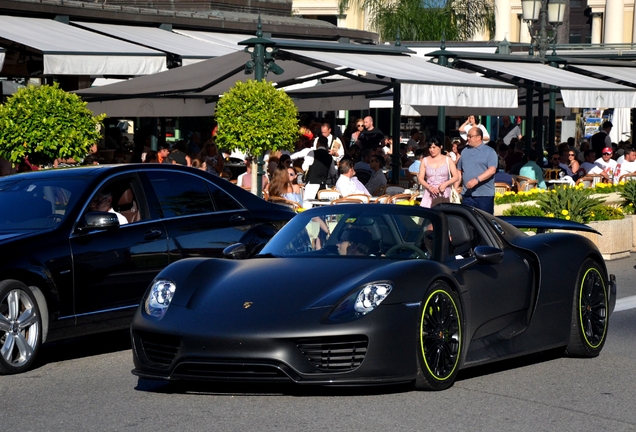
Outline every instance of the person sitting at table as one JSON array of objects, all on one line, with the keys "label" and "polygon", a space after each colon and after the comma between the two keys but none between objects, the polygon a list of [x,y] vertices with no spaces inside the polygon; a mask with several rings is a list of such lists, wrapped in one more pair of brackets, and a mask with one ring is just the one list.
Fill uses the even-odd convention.
[{"label": "person sitting at table", "polygon": [[594,162],[596,159],[596,154],[594,150],[589,149],[584,151],[584,162],[579,165],[578,173],[579,177],[585,176],[587,174],[596,166]]},{"label": "person sitting at table", "polygon": [[380,155],[375,155],[371,157],[370,164],[373,173],[370,178],[365,187],[369,191],[372,193],[381,187],[387,184],[387,178],[382,169],[384,165],[384,158]]},{"label": "person sitting at table", "polygon": [[537,180],[537,187],[541,189],[546,189],[546,184],[544,180],[544,176],[543,171],[540,166],[536,163],[538,156],[538,152],[534,149],[529,152],[528,157],[524,156],[526,162],[521,168],[519,174],[521,176],[527,177],[533,180]]},{"label": "person sitting at table", "polygon": [[360,194],[371,195],[365,186],[355,177],[355,171],[353,167],[353,160],[345,158],[339,163],[338,171],[340,175],[336,183],[335,188],[345,197],[352,194]]},{"label": "person sitting at table", "polygon": [[578,162],[575,158],[575,152],[569,149],[569,147],[564,147],[560,154],[560,166],[566,173],[566,175],[571,176],[575,181],[578,177],[578,173],[580,166]]},{"label": "person sitting at table", "polygon": [[299,185],[291,182],[293,175],[295,178],[295,170],[279,165],[279,167],[275,169],[273,175],[269,188],[269,192],[270,196],[275,196],[284,198],[298,203],[302,206],[302,197]]}]

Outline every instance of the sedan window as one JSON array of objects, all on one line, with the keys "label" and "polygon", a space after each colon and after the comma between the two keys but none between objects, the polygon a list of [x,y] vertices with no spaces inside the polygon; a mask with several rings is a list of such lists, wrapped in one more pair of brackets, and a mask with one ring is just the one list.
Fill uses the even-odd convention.
[{"label": "sedan window", "polygon": [[147,175],[159,200],[162,213],[165,218],[214,212],[215,208],[204,180],[190,175],[174,172],[160,171],[162,172],[148,172]]},{"label": "sedan window", "polygon": [[21,179],[16,181],[8,181],[0,182],[0,228],[4,230],[23,229],[45,229],[57,226],[66,215],[70,200],[76,196],[79,187],[81,187],[81,182],[63,181],[52,179],[43,180]]}]

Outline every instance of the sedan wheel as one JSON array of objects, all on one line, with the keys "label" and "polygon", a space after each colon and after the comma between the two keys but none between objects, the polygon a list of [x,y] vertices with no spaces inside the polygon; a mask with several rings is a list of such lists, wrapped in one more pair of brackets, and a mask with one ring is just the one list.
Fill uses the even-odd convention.
[{"label": "sedan wheel", "polygon": [[8,374],[23,372],[30,367],[41,344],[41,332],[42,324],[38,306],[34,296],[28,287],[20,282],[12,280],[0,281],[0,373]]},{"label": "sedan wheel", "polygon": [[415,384],[417,389],[436,390],[442,390],[450,387],[453,383],[458,371],[462,341],[462,320],[459,301],[455,293],[446,283],[438,281],[431,286],[424,299],[419,327],[418,347],[418,371]]},{"label": "sedan wheel", "polygon": [[606,339],[608,320],[608,294],[601,268],[595,261],[587,258],[580,270],[574,297],[570,338],[566,349],[569,355],[580,357],[596,357],[602,349]]}]

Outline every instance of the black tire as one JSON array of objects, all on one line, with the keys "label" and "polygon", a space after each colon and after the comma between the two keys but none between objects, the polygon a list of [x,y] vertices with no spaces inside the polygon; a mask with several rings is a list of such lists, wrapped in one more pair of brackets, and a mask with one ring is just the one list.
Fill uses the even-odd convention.
[{"label": "black tire", "polygon": [[443,390],[452,386],[459,369],[461,352],[463,341],[462,317],[460,304],[457,294],[445,283],[441,281],[435,281],[428,290],[423,300],[420,318],[418,325],[417,352],[417,361],[418,369],[414,387],[419,390]]},{"label": "black tire", "polygon": [[0,281],[0,374],[14,374],[23,372],[30,368],[42,344],[42,320],[39,308],[35,297],[31,290],[24,284],[15,280]]},{"label": "black tire", "polygon": [[570,336],[566,351],[568,355],[576,357],[597,357],[605,344],[608,326],[608,316],[609,308],[606,281],[600,265],[592,259],[587,259],[580,268],[574,295]]}]

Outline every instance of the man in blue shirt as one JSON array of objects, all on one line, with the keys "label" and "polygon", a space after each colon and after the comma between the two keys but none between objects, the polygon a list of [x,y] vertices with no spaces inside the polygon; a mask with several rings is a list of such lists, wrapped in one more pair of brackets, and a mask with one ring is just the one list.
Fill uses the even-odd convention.
[{"label": "man in blue shirt", "polygon": [[480,209],[492,214],[494,213],[494,198],[495,194],[494,179],[498,164],[498,158],[496,152],[491,148],[483,143],[483,133],[479,127],[472,127],[467,134],[467,146],[462,152],[457,167],[462,173],[463,192],[463,203]]}]

